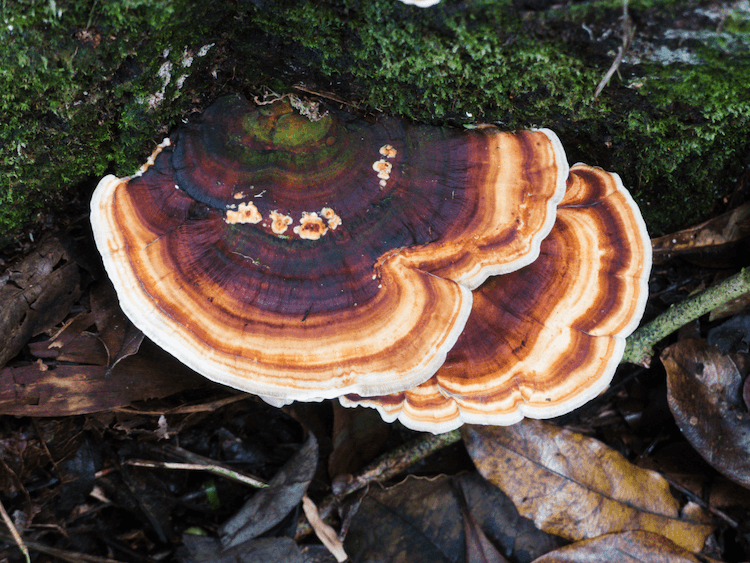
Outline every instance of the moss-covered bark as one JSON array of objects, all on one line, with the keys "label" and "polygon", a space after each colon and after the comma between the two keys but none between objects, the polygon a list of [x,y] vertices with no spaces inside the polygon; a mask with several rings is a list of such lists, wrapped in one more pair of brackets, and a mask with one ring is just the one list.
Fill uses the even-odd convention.
[{"label": "moss-covered bark", "polygon": [[632,44],[617,73],[596,101],[592,92],[611,64],[622,38],[620,1],[574,3],[553,7],[544,0],[446,0],[427,11],[392,0],[238,0],[234,3],[202,0],[4,0],[0,20],[0,227],[7,240],[25,223],[60,209],[63,203],[87,199],[93,179],[108,171],[121,175],[131,174],[154,146],[179,120],[223,92],[240,90],[249,95],[266,86],[281,92],[299,81],[314,89],[326,90],[366,107],[434,123],[460,125],[478,121],[498,122],[508,128],[547,126],[560,134],[572,161],[581,160],[619,172],[641,204],[653,233],[699,217],[729,188],[750,162],[750,17],[746,1],[719,7],[678,0],[642,0],[629,5],[635,31]]}]

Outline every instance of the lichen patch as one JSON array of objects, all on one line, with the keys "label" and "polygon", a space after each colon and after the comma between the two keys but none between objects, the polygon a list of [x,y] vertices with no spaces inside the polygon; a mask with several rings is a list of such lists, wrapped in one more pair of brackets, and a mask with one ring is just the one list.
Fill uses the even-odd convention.
[{"label": "lichen patch", "polygon": [[327,224],[329,229],[334,230],[341,225],[342,221],[340,217],[335,212],[332,208],[324,207],[321,211],[321,215],[327,220]]},{"label": "lichen patch", "polygon": [[291,225],[293,221],[292,217],[285,215],[275,210],[270,212],[271,228],[274,234],[280,235],[284,234],[287,230],[289,225]]},{"label": "lichen patch", "polygon": [[245,223],[257,224],[262,220],[262,216],[255,205],[250,202],[246,203],[240,203],[236,211],[229,208],[226,212],[225,221],[230,224],[247,224]]},{"label": "lichen patch", "polygon": [[395,158],[395,157],[397,153],[396,149],[391,145],[390,144],[386,144],[379,149],[380,154],[385,157],[388,158]]},{"label": "lichen patch", "polygon": [[303,239],[310,240],[317,240],[327,233],[328,228],[321,217],[315,212],[303,212],[300,221],[300,225],[294,227],[293,232]]},{"label": "lichen patch", "polygon": [[389,179],[392,168],[392,164],[382,159],[373,163],[372,167],[378,174],[378,178],[385,180]]}]

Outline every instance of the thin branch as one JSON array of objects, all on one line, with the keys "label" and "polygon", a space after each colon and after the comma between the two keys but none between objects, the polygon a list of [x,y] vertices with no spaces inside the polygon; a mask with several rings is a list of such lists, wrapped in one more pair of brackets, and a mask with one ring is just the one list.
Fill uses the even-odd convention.
[{"label": "thin branch", "polygon": [[623,24],[622,45],[618,48],[618,52],[612,64],[596,88],[594,94],[594,100],[596,100],[601,92],[608,83],[613,74],[617,71],[625,54],[630,46],[635,31],[632,25],[632,21],[628,13],[627,0],[623,0]]},{"label": "thin branch", "polygon": [[666,475],[661,474],[664,479],[673,487],[687,496],[694,502],[713,514],[722,519],[735,529],[739,526],[738,522],[730,517],[722,511],[712,506],[686,487],[685,487]]},{"label": "thin branch", "polygon": [[[83,553],[65,550],[48,546],[39,542],[31,541],[27,541],[28,546],[35,551],[51,556],[70,563],[123,563],[122,561],[109,558],[90,555]],[[4,541],[8,541],[9,537],[4,534],[0,534],[0,539]]]},{"label": "thin branch", "polygon": [[[317,505],[321,518],[325,519],[331,514],[338,503],[338,499],[342,498],[375,482],[385,481],[394,477],[418,462],[439,450],[460,441],[461,435],[458,430],[438,435],[427,435],[417,438],[382,456],[353,476],[336,496],[330,495]],[[308,535],[313,531],[311,526],[304,517],[299,517],[295,539],[299,539]]]},{"label": "thin branch", "polygon": [[268,485],[264,482],[217,464],[197,464],[174,462],[167,462],[134,459],[127,460],[122,464],[133,466],[176,470],[199,471],[204,471],[219,476],[256,488],[266,488]]},{"label": "thin branch", "polygon": [[165,444],[159,449],[166,454],[188,462],[168,462],[145,460],[128,460],[123,463],[127,465],[178,470],[205,471],[255,488],[265,488],[269,486],[264,481],[250,474],[234,470],[221,463],[170,444]]},{"label": "thin branch", "polygon": [[652,321],[640,328],[628,337],[625,351],[622,361],[642,365],[648,368],[653,352],[653,346],[665,337],[690,322],[709,312],[717,307],[750,291],[750,268],[745,268],[741,272],[706,290],[689,298],[682,302],[672,307]]},{"label": "thin branch", "polygon": [[0,502],[0,514],[6,526],[10,532],[14,541],[24,556],[26,562],[30,563],[29,551],[22,538],[1,501]]},{"label": "thin branch", "polygon": [[346,485],[340,495],[345,496],[363,488],[373,482],[385,481],[395,476],[439,450],[462,440],[459,430],[455,430],[443,434],[421,437],[407,443],[379,458],[374,462],[356,474]]}]

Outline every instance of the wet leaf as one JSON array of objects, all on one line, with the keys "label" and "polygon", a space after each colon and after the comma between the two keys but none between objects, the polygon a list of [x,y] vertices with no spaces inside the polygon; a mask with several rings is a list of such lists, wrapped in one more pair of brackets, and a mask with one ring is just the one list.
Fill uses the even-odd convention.
[{"label": "wet leaf", "polygon": [[467,563],[508,563],[508,561],[495,547],[486,536],[481,527],[470,511],[465,496],[462,484],[460,480],[455,480],[454,483],[458,494],[461,511],[463,517],[466,546],[466,559]]},{"label": "wet leaf", "polygon": [[174,532],[170,515],[176,503],[169,491],[168,484],[150,471],[143,468],[122,465],[119,470],[119,474],[129,493],[130,498],[135,501],[141,519],[148,522],[161,541],[166,544]]},{"label": "wet leaf", "polygon": [[734,481],[750,489],[750,418],[742,403],[742,376],[733,360],[702,340],[688,339],[679,342],[665,349],[660,356],[667,371],[668,401],[676,421],[684,436],[709,464]]},{"label": "wet leaf", "polygon": [[219,541],[214,538],[190,534],[182,534],[183,546],[178,553],[178,560],[182,563],[251,563],[268,562],[303,563],[303,558],[296,543],[291,539],[286,537],[257,539],[249,540],[235,547],[223,550]]},{"label": "wet leaf", "polygon": [[594,439],[536,420],[525,420],[511,427],[486,427],[466,426],[463,430],[464,441],[475,464],[484,477],[503,490],[513,501],[521,514],[531,519],[543,530],[571,540],[589,539],[603,534],[637,529],[658,532],[690,551],[699,551],[712,528],[708,525],[681,517],[679,503],[671,494],[668,483],[657,473],[639,468],[630,463],[620,454]]},{"label": "wet leaf", "polygon": [[507,559],[501,555],[499,551],[495,548],[470,514],[466,513],[464,520],[464,530],[466,538],[466,559],[467,563],[508,563]]},{"label": "wet leaf", "polygon": [[701,563],[692,553],[683,549],[664,537],[655,533],[640,531],[632,531],[615,534],[609,534],[575,543],[549,553],[537,559],[532,563],[585,563],[627,561],[657,563]]},{"label": "wet leaf", "polygon": [[0,341],[0,367],[4,366],[7,361],[17,355],[30,338],[47,330],[59,323],[67,316],[72,305],[81,294],[79,266],[73,261],[63,243],[57,237],[49,237],[19,263],[9,267],[0,281],[0,334],[4,336]]},{"label": "wet leaf", "polygon": [[101,469],[101,462],[99,454],[95,446],[88,439],[82,438],[77,448],[73,453],[57,464],[57,470],[62,483],[60,494],[56,500],[56,509],[61,510],[71,510],[76,506],[83,504],[93,488],[95,481],[95,475],[97,470]]},{"label": "wet leaf", "polygon": [[722,354],[726,354],[731,351],[742,352],[748,352],[748,346],[750,343],[750,315],[746,314],[742,315],[737,315],[709,331],[707,340],[709,345],[716,346]]},{"label": "wet leaf", "polygon": [[[480,556],[476,550],[468,554],[465,526],[457,490],[457,486],[463,491],[469,511],[483,533],[501,553],[520,563],[526,563],[559,545],[558,539],[536,530],[531,522],[520,517],[508,498],[474,472],[454,477],[443,476],[432,479],[410,477],[398,485],[388,488],[372,487],[361,500],[358,510],[352,519],[345,541],[345,547],[352,561],[369,563],[401,561],[412,563],[449,561],[458,563],[467,561],[467,556]],[[470,539],[468,549],[476,547],[476,543]]]},{"label": "wet leaf", "polygon": [[750,491],[712,470],[709,465],[686,440],[681,440],[671,444],[660,447],[650,455],[639,458],[637,464],[641,467],[656,471],[665,476],[668,480],[706,502],[708,506],[722,510],[733,507],[744,506],[750,507]]},{"label": "wet leaf", "polygon": [[131,322],[127,321],[124,336],[120,346],[116,351],[113,357],[110,353],[110,360],[106,373],[109,377],[115,368],[122,360],[135,354],[139,351],[140,347],[144,340],[144,333]]},{"label": "wet leaf", "polygon": [[652,240],[653,256],[654,265],[663,263],[672,258],[679,257],[700,265],[726,267],[727,263],[741,253],[747,250],[747,239],[750,235],[750,203],[747,203],[729,212],[691,228],[658,238]]},{"label": "wet leaf", "polygon": [[94,365],[59,365],[51,369],[40,360],[29,366],[7,367],[0,370],[0,413],[21,416],[64,416],[104,411],[112,408],[126,406],[134,401],[167,396],[186,389],[197,388],[207,384],[205,379],[196,374],[154,345],[150,343],[147,350],[120,363],[110,377],[106,377],[106,367]]},{"label": "wet leaf", "polygon": [[50,341],[47,340],[29,343],[28,347],[32,356],[46,360],[56,360],[60,362],[65,362],[89,365],[95,365],[106,366],[108,359],[107,351],[102,342],[97,335],[89,332],[83,332],[77,337],[59,348],[50,346]]},{"label": "wet leaf", "polygon": [[109,357],[113,358],[122,345],[125,336],[126,328],[130,322],[120,308],[116,293],[109,279],[105,278],[92,286],[90,293],[90,304],[92,313],[94,317],[98,333],[108,351]]},{"label": "wet leaf", "polygon": [[235,515],[222,525],[219,531],[224,548],[234,547],[268,530],[281,521],[300,503],[315,472],[318,459],[318,446],[314,435],[310,434],[304,445],[282,468],[268,484],[268,487],[255,493]]},{"label": "wet leaf", "polygon": [[300,551],[302,555],[304,563],[337,563],[335,558],[331,554],[324,546],[313,544],[304,544],[300,546]]},{"label": "wet leaf", "polygon": [[51,349],[59,349],[64,347],[83,333],[83,332],[94,324],[94,318],[92,313],[88,312],[82,312],[65,322],[61,328],[48,340],[48,347]]},{"label": "wet leaf", "polygon": [[333,401],[334,414],[333,451],[329,457],[328,464],[329,475],[333,477],[352,473],[374,459],[381,451],[391,431],[392,425],[384,422],[378,412],[372,409],[354,409],[342,407],[338,401]]}]

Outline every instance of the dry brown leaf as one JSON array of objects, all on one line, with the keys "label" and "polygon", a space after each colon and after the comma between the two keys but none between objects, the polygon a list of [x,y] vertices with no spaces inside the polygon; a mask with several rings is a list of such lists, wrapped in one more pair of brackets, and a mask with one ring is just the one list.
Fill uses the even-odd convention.
[{"label": "dry brown leaf", "polygon": [[236,513],[220,526],[218,531],[224,549],[235,547],[255,538],[279,523],[300,503],[315,473],[319,457],[318,442],[313,434],[309,434],[305,443],[284,465],[268,483],[268,487],[258,490]]},{"label": "dry brown leaf", "polygon": [[736,298],[721,305],[712,310],[709,315],[709,321],[711,322],[739,314],[745,310],[750,310],[750,293],[746,293]]},{"label": "dry brown leaf", "polygon": [[60,329],[57,330],[50,338],[48,345],[49,349],[62,348],[79,336],[88,328],[94,324],[94,319],[93,314],[89,311],[79,313],[74,317],[67,320]]},{"label": "dry brown leaf", "polygon": [[340,563],[347,561],[348,557],[344,549],[343,544],[333,528],[324,522],[319,513],[317,507],[311,499],[305,494],[302,499],[302,504],[305,515],[313,528],[317,536],[323,544],[336,559]]},{"label": "dry brown leaf", "polygon": [[[345,541],[346,550],[353,562],[383,562],[404,561],[410,563],[429,563],[467,561],[469,555],[481,557],[488,555],[488,550],[481,549],[467,552],[478,544],[467,538],[464,524],[467,513],[471,515],[482,532],[497,549],[511,560],[520,563],[528,563],[536,557],[560,546],[562,539],[540,532],[531,522],[519,516],[512,504],[505,495],[475,472],[451,477],[444,475],[429,479],[410,476],[402,482],[386,489],[381,485],[373,485],[362,498],[350,503],[357,509],[350,522]],[[468,510],[462,514],[459,492],[464,496]]]},{"label": "dry brown leaf", "polygon": [[49,340],[30,342],[28,348],[31,355],[35,358],[46,360],[57,360],[57,362],[65,362],[89,365],[106,366],[108,359],[106,348],[98,336],[89,332],[83,332],[74,339],[61,347],[51,347]]},{"label": "dry brown leaf", "polygon": [[8,267],[0,281],[0,366],[1,367],[18,353],[31,337],[49,329],[59,323],[67,316],[72,305],[81,294],[79,266],[73,260],[64,243],[52,236],[40,243],[38,247],[20,262]]},{"label": "dry brown leaf", "polygon": [[652,240],[653,256],[653,264],[659,264],[678,256],[697,264],[710,266],[719,265],[726,268],[726,263],[740,252],[746,252],[746,240],[750,234],[750,203],[746,203],[732,211],[688,229],[660,237]]},{"label": "dry brown leaf", "polygon": [[532,563],[583,563],[629,561],[640,561],[652,563],[700,563],[700,560],[691,553],[683,549],[664,537],[654,533],[639,531],[633,531],[615,534],[609,534],[575,543],[551,552],[537,559]]},{"label": "dry brown leaf", "polygon": [[703,522],[691,521],[681,517],[679,503],[671,494],[668,483],[657,473],[639,468],[629,462],[620,454],[594,439],[536,420],[526,420],[509,427],[488,427],[466,426],[462,431],[467,448],[475,464],[484,477],[504,491],[513,501],[521,514],[533,520],[540,529],[573,540],[588,539],[609,533],[640,529],[660,533],[690,551],[699,551],[713,528]]},{"label": "dry brown leaf", "polygon": [[108,378],[106,374],[106,367],[102,365],[61,365],[51,368],[41,361],[28,366],[2,368],[0,372],[0,413],[19,416],[65,416],[103,411],[128,405],[134,401],[167,396],[186,389],[197,388],[207,384],[205,378],[196,374],[151,343],[146,351],[122,361]]},{"label": "dry brown leaf", "polygon": [[353,473],[371,461],[380,453],[391,432],[392,425],[385,423],[377,411],[370,409],[353,409],[344,407],[337,401],[332,402],[334,414],[333,449],[328,461],[328,470],[331,477]]},{"label": "dry brown leaf", "polygon": [[742,376],[732,358],[702,340],[686,339],[666,348],[662,353],[661,358],[667,371],[668,401],[678,426],[689,442],[704,459],[720,472],[741,485],[750,488],[750,418],[742,402]]}]

